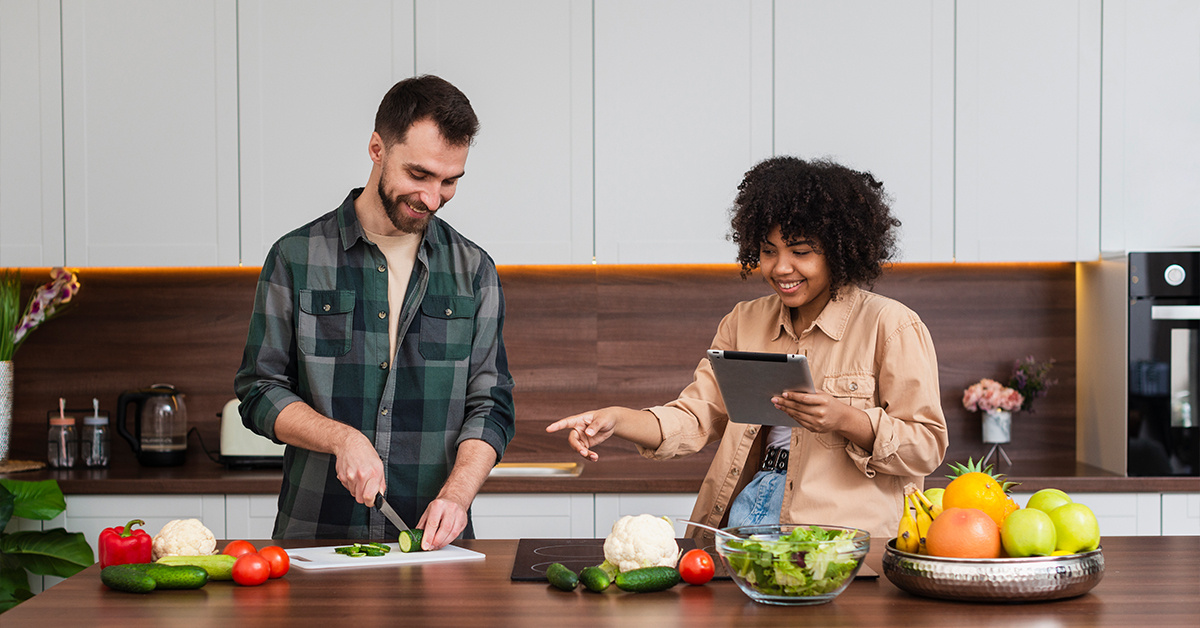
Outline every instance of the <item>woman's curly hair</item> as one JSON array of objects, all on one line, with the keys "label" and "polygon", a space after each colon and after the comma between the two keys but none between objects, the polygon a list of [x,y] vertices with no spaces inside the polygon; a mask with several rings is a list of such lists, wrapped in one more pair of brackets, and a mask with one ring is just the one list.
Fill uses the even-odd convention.
[{"label": "woman's curly hair", "polygon": [[730,239],[738,246],[738,260],[743,278],[760,265],[760,246],[767,241],[768,233],[778,224],[785,243],[811,240],[815,249],[825,256],[830,274],[831,298],[836,299],[839,288],[851,285],[870,287],[896,254],[896,230],[901,222],[892,215],[882,184],[869,173],[855,171],[828,160],[805,161],[795,157],[781,156],[765,160],[747,172],[741,183],[732,210]]}]

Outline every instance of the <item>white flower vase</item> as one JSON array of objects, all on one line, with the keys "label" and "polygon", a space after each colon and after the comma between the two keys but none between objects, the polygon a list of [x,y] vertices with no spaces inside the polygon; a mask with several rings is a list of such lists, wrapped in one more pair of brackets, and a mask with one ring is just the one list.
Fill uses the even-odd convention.
[{"label": "white flower vase", "polygon": [[14,370],[12,361],[0,361],[0,465],[8,460],[12,433],[12,414],[14,391]]},{"label": "white flower vase", "polygon": [[989,410],[984,412],[982,420],[982,438],[984,443],[993,444],[1003,444],[1011,441],[1011,412],[1003,410]]}]

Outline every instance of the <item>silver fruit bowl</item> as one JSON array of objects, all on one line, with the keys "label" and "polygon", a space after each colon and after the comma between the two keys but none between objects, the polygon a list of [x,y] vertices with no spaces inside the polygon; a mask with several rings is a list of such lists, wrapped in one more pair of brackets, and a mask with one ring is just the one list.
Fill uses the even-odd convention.
[{"label": "silver fruit bowl", "polygon": [[928,597],[967,601],[994,602],[1018,602],[1052,600],[1079,596],[1089,591],[1102,580],[1104,569],[1104,559],[1100,548],[1088,552],[1062,556],[986,559],[964,559],[919,555],[897,550],[894,538],[887,543],[882,563],[884,575],[897,587],[910,593]]}]

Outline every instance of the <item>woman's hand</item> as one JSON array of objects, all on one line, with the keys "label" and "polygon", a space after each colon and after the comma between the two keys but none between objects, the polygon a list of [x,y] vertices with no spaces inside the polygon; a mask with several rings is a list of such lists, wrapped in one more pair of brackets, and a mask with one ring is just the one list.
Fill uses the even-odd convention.
[{"label": "woman's hand", "polygon": [[869,419],[866,413],[842,402],[825,392],[808,393],[794,392],[785,392],[771,399],[776,408],[786,413],[804,428],[815,433],[836,433],[865,449],[870,450],[873,446],[874,436]]},{"label": "woman's hand", "polygon": [[568,438],[569,445],[583,457],[593,461],[598,461],[598,455],[592,448],[608,439],[614,432],[616,425],[616,412],[611,407],[570,416],[547,426],[546,431],[552,433],[564,429],[569,429]]}]

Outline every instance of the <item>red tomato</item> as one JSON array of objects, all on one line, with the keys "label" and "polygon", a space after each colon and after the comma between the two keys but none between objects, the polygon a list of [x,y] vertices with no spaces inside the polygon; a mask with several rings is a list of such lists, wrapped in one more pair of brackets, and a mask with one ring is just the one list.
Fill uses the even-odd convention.
[{"label": "red tomato", "polygon": [[269,578],[271,571],[271,566],[269,561],[257,553],[247,553],[238,558],[233,567],[232,574],[234,582],[240,585],[253,586],[261,584]]},{"label": "red tomato", "polygon": [[257,552],[270,563],[270,577],[272,579],[281,577],[287,573],[290,567],[290,557],[281,547],[275,546],[268,546]]},{"label": "red tomato", "polygon": [[714,577],[715,567],[712,557],[702,549],[693,549],[684,554],[680,561],[678,570],[682,579],[689,584],[700,585],[707,583]]},{"label": "red tomato", "polygon": [[235,540],[226,545],[222,552],[224,554],[239,557],[248,553],[254,553],[256,550],[253,544],[244,540]]}]

